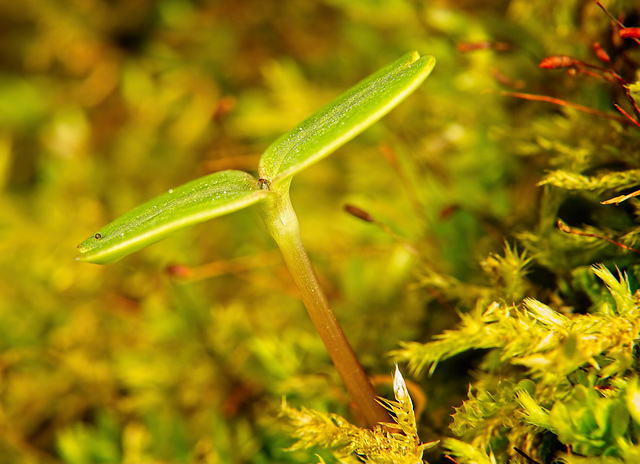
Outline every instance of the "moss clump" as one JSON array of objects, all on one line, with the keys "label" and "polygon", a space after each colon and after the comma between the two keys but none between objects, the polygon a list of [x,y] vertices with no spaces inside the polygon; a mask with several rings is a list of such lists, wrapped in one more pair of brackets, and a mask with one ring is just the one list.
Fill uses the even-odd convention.
[{"label": "moss clump", "polygon": [[[592,1],[515,0],[434,2],[412,0],[283,2],[196,2],[185,0],[64,2],[0,2],[0,273],[0,461],[25,463],[148,462],[310,463],[317,451],[327,463],[337,460],[327,446],[285,451],[306,429],[293,419],[276,422],[282,396],[293,411],[336,412],[352,425],[359,422],[303,310],[277,253],[269,247],[256,218],[242,214],[188,231],[107,269],[75,263],[75,246],[85,235],[145,200],[210,171],[252,168],[268,143],[364,75],[409,50],[435,55],[439,65],[427,84],[386,119],[292,184],[303,237],[349,340],[382,395],[390,398],[391,351],[405,373],[422,369],[406,382],[415,403],[416,427],[407,456],[419,459],[415,443],[441,441],[423,454],[430,463],[496,463],[640,463],[635,310],[638,283],[639,213],[640,128],[613,106],[617,104],[637,121],[639,47]],[[638,0],[611,0],[605,5],[613,17],[630,27],[638,27]],[[539,63],[552,56],[571,57],[573,66],[541,70]],[[354,204],[376,220],[364,223],[344,214],[343,204]],[[596,56],[595,42],[610,56],[608,64]],[[361,429],[336,419],[347,435]],[[363,459],[342,449],[338,459]],[[400,445],[411,433],[388,439]]]}]

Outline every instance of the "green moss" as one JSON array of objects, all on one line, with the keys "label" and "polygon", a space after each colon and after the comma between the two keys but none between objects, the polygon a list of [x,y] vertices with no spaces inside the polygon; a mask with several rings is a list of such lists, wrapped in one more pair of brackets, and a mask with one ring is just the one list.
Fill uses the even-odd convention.
[{"label": "green moss", "polygon": [[[60,2],[28,0],[0,5],[2,83],[0,125],[0,461],[9,463],[144,462],[304,463],[337,460],[325,442],[304,450],[308,427],[296,425],[294,412],[276,420],[283,395],[290,409],[325,421],[328,410],[340,415],[337,438],[364,433],[277,257],[254,216],[240,215],[195,228],[105,269],[75,262],[75,247],[87,234],[145,200],[205,173],[226,169],[251,170],[270,141],[364,75],[412,49],[435,56],[439,63],[428,84],[371,130],[293,183],[295,205],[309,252],[350,341],[381,393],[390,398],[391,361],[383,352],[393,350],[403,372],[421,368],[406,381],[415,405],[417,442],[442,441],[423,455],[429,462],[488,463],[531,463],[517,449],[539,463],[600,464],[640,463],[637,326],[638,254],[617,244],[640,249],[638,182],[640,129],[612,105],[617,104],[637,120],[627,89],[637,103],[640,45],[630,39],[618,40],[616,27],[594,1],[515,0],[478,2],[367,1],[267,2],[111,1]],[[541,59],[559,54],[618,72],[628,86],[575,69],[539,69]],[[640,14],[636,0],[615,0],[605,6],[629,27]],[[593,112],[505,95],[504,91],[553,97],[601,112]],[[345,202],[364,209],[379,222],[362,223],[343,212]],[[596,41],[609,53],[611,64],[599,61],[592,50]],[[456,47],[465,41],[483,49],[464,53]],[[360,459],[341,448],[335,451],[340,460]],[[296,451],[284,451],[296,440],[302,442]],[[572,232],[557,228],[559,218]]]}]

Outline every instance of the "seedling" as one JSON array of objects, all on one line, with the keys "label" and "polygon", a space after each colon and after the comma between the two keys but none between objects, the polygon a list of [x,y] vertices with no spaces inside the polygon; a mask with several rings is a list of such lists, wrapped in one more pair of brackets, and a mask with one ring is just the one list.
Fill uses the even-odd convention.
[{"label": "seedling", "polygon": [[389,422],[389,417],[385,410],[377,401],[375,392],[358,361],[341,328],[321,288],[301,240],[297,218],[290,201],[289,188],[293,176],[325,157],[382,117],[419,86],[431,72],[435,64],[435,58],[413,52],[388,65],[359,83],[274,142],[261,157],[259,164],[259,179],[243,171],[230,170],[214,173],[179,186],[136,208],[102,228],[79,245],[80,260],[100,264],[110,263],[157,241],[178,230],[255,204],[269,231],[279,247],[297,285],[309,314],[335,365],[367,426],[371,427],[381,422]]}]

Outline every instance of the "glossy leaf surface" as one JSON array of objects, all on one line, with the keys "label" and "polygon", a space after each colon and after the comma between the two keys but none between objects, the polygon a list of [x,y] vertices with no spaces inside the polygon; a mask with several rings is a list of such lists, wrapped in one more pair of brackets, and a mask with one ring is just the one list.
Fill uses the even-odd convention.
[{"label": "glossy leaf surface", "polygon": [[81,254],[79,260],[103,264],[115,261],[156,241],[179,229],[246,207],[259,201],[269,195],[269,191],[257,189],[257,179],[245,172],[229,170],[202,177],[171,190],[139,206],[102,228],[95,234],[83,241],[78,247]]},{"label": "glossy leaf surface", "polygon": [[431,56],[420,57],[417,52],[413,52],[392,63],[359,83],[274,142],[261,157],[259,169],[260,177],[270,180],[273,189],[277,187],[280,183],[328,155],[340,146],[364,130],[387,113],[422,83],[430,73],[435,65],[435,59]]},{"label": "glossy leaf surface", "polygon": [[163,238],[176,230],[240,209],[264,199],[270,194],[269,190],[285,185],[292,176],[326,156],[382,117],[424,81],[435,65],[435,59],[430,56],[420,57],[417,52],[413,52],[387,66],[361,82],[274,142],[261,158],[259,168],[260,182],[249,174],[239,171],[224,171],[200,178],[176,188],[136,208],[112,222],[79,244],[80,260],[102,264],[112,262]]}]

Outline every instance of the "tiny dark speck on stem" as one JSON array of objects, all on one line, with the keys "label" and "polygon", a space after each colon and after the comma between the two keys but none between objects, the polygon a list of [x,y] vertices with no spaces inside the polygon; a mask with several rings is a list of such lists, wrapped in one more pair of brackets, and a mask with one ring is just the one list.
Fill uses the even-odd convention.
[{"label": "tiny dark speck on stem", "polygon": [[266,179],[261,178],[261,179],[258,180],[257,187],[259,189],[265,190],[269,190],[270,188],[269,181]]},{"label": "tiny dark speck on stem", "polygon": [[102,237],[103,236],[99,233],[96,233],[94,236],[96,240],[100,240]]}]

